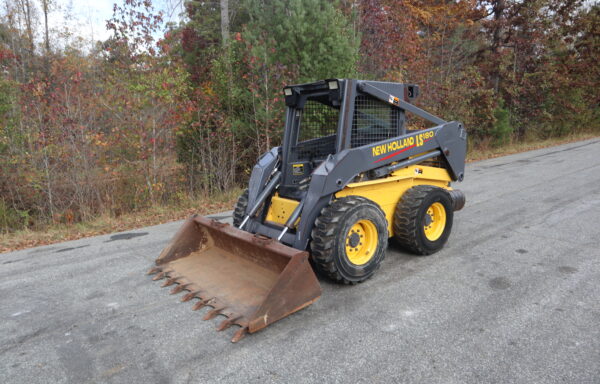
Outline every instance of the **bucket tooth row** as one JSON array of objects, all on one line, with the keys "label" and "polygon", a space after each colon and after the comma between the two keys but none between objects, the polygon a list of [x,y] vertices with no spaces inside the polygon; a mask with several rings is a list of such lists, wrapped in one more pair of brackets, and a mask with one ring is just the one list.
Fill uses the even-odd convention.
[{"label": "bucket tooth row", "polygon": [[234,335],[231,340],[234,343],[240,340],[246,335],[248,328],[243,321],[243,316],[230,312],[226,312],[226,306],[222,304],[218,304],[216,298],[202,298],[201,294],[202,290],[191,290],[192,284],[180,282],[181,278],[169,276],[173,271],[164,269],[161,267],[153,267],[148,271],[148,275],[154,275],[153,280],[167,279],[160,287],[167,287],[176,284],[169,294],[174,294],[179,293],[185,290],[188,291],[181,299],[182,302],[187,302],[194,298],[200,299],[191,307],[194,312],[206,306],[214,307],[203,316],[203,320],[210,320],[220,315],[228,317],[223,320],[216,329],[219,332],[227,329],[236,324],[241,327]]}]

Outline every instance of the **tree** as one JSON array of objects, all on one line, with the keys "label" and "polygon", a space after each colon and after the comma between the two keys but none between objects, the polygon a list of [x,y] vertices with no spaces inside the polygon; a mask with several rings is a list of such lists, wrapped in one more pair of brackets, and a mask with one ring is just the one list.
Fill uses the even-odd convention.
[{"label": "tree", "polygon": [[270,66],[283,65],[296,71],[297,75],[294,80],[301,82],[330,78],[353,76],[356,72],[359,42],[345,16],[335,7],[334,3],[324,0],[248,0],[249,22],[243,33],[244,38],[251,44],[253,56],[261,57],[265,64]]},{"label": "tree", "polygon": [[221,22],[221,31],[222,45],[225,46],[229,38],[229,0],[220,0]]}]

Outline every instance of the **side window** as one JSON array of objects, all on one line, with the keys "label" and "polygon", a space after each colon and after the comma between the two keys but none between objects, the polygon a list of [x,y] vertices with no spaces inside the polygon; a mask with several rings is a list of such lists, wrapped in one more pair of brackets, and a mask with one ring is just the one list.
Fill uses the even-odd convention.
[{"label": "side window", "polygon": [[296,145],[291,151],[295,153],[297,160],[310,161],[324,159],[327,155],[335,153],[336,137],[339,114],[339,110],[331,106],[310,99],[307,100],[301,113],[298,136]]},{"label": "side window", "polygon": [[300,122],[300,131],[298,137],[298,142],[301,142],[336,134],[339,115],[339,110],[314,100],[309,99],[305,103]]},{"label": "side window", "polygon": [[390,105],[372,97],[363,95],[358,95],[355,100],[355,107],[351,133],[351,147],[354,148],[395,137],[399,135],[399,123],[400,116],[399,111]]}]

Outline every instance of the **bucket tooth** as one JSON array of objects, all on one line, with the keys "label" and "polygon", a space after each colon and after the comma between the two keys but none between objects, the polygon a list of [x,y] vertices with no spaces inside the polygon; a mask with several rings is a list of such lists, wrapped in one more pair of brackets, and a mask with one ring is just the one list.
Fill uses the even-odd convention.
[{"label": "bucket tooth", "polygon": [[163,272],[158,273],[158,274],[151,279],[154,281],[159,280],[167,276],[167,273],[163,271]]},{"label": "bucket tooth", "polygon": [[232,326],[241,316],[237,316],[232,314],[230,317],[230,318],[223,320],[217,328],[217,331],[222,331]]},{"label": "bucket tooth", "polygon": [[192,310],[196,311],[202,308],[207,305],[208,305],[209,300],[201,300],[197,302],[196,302],[192,308]]},{"label": "bucket tooth", "polygon": [[246,334],[248,329],[247,327],[243,327],[236,332],[231,340],[232,343],[235,343],[242,339]]},{"label": "bucket tooth", "polygon": [[160,286],[162,287],[166,287],[171,285],[177,282],[178,277],[172,277],[168,279]]},{"label": "bucket tooth", "polygon": [[227,320],[222,321],[219,326],[218,326],[216,330],[220,332],[230,327],[233,323],[230,319],[225,319]]},{"label": "bucket tooth", "polygon": [[150,269],[147,273],[147,275],[152,275],[161,271],[162,271],[162,268],[160,267],[154,267]]},{"label": "bucket tooth", "polygon": [[190,284],[179,284],[173,288],[170,292],[170,294],[176,294],[186,289],[186,287]]},{"label": "bucket tooth", "polygon": [[221,311],[223,311],[224,307],[219,307],[221,308],[215,308],[209,311],[203,318],[203,320],[209,320],[214,318],[220,314],[221,314]]},{"label": "bucket tooth", "polygon": [[181,298],[181,302],[186,302],[192,299],[197,296],[200,292],[201,291],[194,291],[188,293]]}]

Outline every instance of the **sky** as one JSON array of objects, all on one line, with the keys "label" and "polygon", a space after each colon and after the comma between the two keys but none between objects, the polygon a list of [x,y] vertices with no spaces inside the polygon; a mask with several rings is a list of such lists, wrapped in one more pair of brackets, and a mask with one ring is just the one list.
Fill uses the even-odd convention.
[{"label": "sky", "polygon": [[[53,0],[54,7],[49,16],[49,26],[58,30],[63,30],[65,25],[73,33],[83,38],[91,44],[93,41],[104,40],[110,37],[110,32],[106,30],[106,20],[111,18],[113,11],[113,5],[116,3],[122,6],[123,0]],[[167,21],[177,21],[182,6],[183,0],[153,0],[154,8],[165,12]],[[64,15],[71,14],[70,18]]]},{"label": "sky", "polygon": [[[49,16],[49,25],[53,28],[58,28],[66,22],[68,22],[69,27],[73,29],[75,33],[87,39],[102,40],[108,38],[110,34],[106,29],[106,20],[112,16],[112,8],[115,0],[56,0],[56,7],[59,9],[54,9]],[[70,11],[74,20],[67,21],[65,17],[65,11]]]}]

